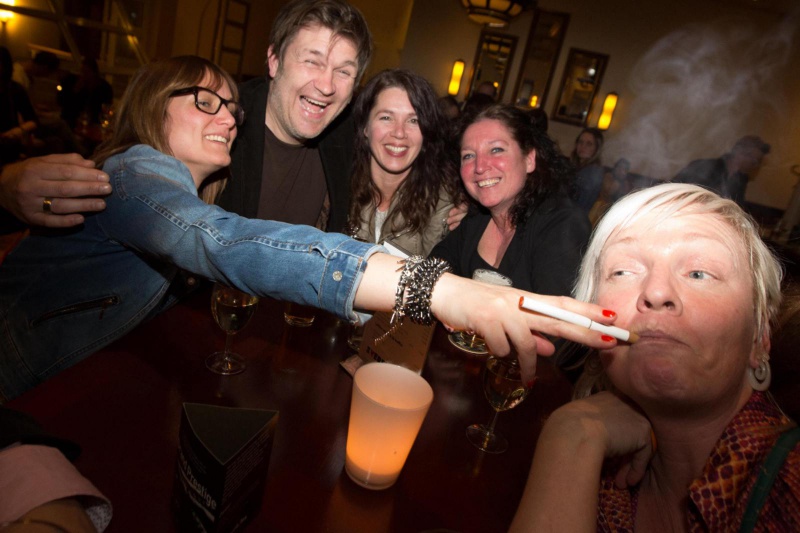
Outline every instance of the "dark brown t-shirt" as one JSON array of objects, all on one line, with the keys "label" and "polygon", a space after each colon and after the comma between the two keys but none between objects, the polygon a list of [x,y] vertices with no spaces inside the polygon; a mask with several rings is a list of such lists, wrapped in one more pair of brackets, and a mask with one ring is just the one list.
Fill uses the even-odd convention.
[{"label": "dark brown t-shirt", "polygon": [[281,141],[265,126],[264,160],[261,192],[259,201],[258,218],[314,226],[324,229],[327,222],[327,186],[318,148],[301,145],[290,145]]}]

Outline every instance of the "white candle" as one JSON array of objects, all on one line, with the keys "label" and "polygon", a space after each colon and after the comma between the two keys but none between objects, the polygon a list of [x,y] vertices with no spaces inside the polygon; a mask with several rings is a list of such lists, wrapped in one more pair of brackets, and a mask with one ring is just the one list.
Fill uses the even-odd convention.
[{"label": "white candle", "polygon": [[415,372],[389,363],[370,363],[359,368],[355,373],[347,441],[345,467],[349,477],[359,485],[372,489],[386,489],[394,484],[402,469],[433,398],[433,392],[429,384]]}]

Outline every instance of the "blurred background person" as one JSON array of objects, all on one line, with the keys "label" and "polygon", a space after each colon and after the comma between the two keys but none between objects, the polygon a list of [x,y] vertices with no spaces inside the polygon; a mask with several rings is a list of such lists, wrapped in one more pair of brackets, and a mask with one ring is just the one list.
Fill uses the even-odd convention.
[{"label": "blurred background person", "polygon": [[462,116],[468,117],[472,116],[489,107],[495,103],[495,101],[493,97],[485,93],[476,91],[465,101],[462,110]]},{"label": "blurred background person", "polygon": [[452,121],[456,119],[460,116],[461,110],[459,103],[454,96],[447,95],[439,98],[438,101],[441,112],[447,119]]},{"label": "blurred background person", "polygon": [[544,110],[538,107],[527,110],[530,116],[533,124],[536,128],[545,133],[548,133],[549,122],[547,114]]},{"label": "blurred background person", "polygon": [[352,178],[352,201],[349,216],[352,236],[367,242],[391,242],[410,254],[427,255],[448,231],[447,220],[448,214],[460,196],[456,167],[447,150],[446,137],[448,131],[447,120],[441,113],[434,90],[425,79],[407,70],[394,69],[381,72],[371,79],[360,93],[354,105],[353,113],[356,132],[354,172]]},{"label": "blurred background person", "polygon": [[626,158],[620,158],[611,169],[607,169],[604,173],[601,191],[589,214],[590,222],[594,225],[602,216],[613,203],[632,190],[632,184],[629,179],[630,163]]},{"label": "blurred background person", "polygon": [[433,249],[431,255],[448,260],[458,275],[471,277],[476,269],[490,269],[510,278],[515,288],[551,295],[569,295],[571,290],[583,250],[589,238],[590,226],[587,218],[565,194],[562,184],[571,170],[570,162],[559,151],[551,139],[534,125],[528,113],[512,106],[497,104],[464,121],[459,128],[461,167],[461,178],[468,194],[476,205],[458,227]]},{"label": "blurred background person", "polygon": [[32,154],[36,140],[33,136],[33,132],[37,129],[37,120],[35,112],[25,89],[18,83],[12,80],[13,62],[9,50],[5,47],[0,47],[0,164],[4,165],[18,160]]},{"label": "blurred background person", "polygon": [[474,94],[484,94],[490,96],[494,102],[497,97],[497,88],[494,82],[487,80],[485,80],[480,82],[476,89],[475,88]]},{"label": "blurred background person", "polygon": [[60,59],[56,54],[46,51],[41,51],[36,53],[35,57],[31,60],[24,61],[15,65],[13,79],[19,83],[26,89],[37,116],[39,122],[47,125],[60,119],[60,111],[58,101],[58,89],[60,80],[63,75],[60,65]]},{"label": "blurred background person", "polygon": [[61,117],[69,127],[80,139],[83,153],[88,156],[103,139],[103,122],[113,102],[113,88],[100,74],[97,62],[94,58],[84,57],[79,74],[68,73],[61,81],[62,90],[58,93],[58,99],[61,110]]},{"label": "blurred background person", "polygon": [[596,128],[584,128],[576,138],[575,145],[570,157],[576,171],[573,184],[573,197],[577,204],[587,215],[598,198],[602,187],[604,170],[601,161],[601,155],[604,138],[602,132]]},{"label": "blurred background person", "polygon": [[694,160],[671,180],[677,183],[693,183],[710,189],[725,198],[730,198],[742,207],[744,205],[745,193],[748,181],[761,165],[765,155],[769,154],[772,147],[756,135],[749,135],[739,139],[734,145],[730,152],[718,158]]}]

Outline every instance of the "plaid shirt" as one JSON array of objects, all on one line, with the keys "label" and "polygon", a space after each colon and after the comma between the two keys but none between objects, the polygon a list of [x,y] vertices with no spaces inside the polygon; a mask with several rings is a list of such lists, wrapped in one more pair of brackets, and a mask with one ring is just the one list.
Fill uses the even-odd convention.
[{"label": "plaid shirt", "polygon": [[[782,430],[793,424],[772,402],[766,395],[755,391],[750,399],[730,423],[715,446],[701,475],[688,486],[687,519],[687,530],[693,532],[723,532],[738,531],[751,493],[763,463]],[[800,442],[787,457],[760,512],[756,531],[783,532],[800,531]],[[597,532],[634,532],[638,488],[618,490],[614,485],[613,470],[609,469],[604,475],[599,493]]]}]

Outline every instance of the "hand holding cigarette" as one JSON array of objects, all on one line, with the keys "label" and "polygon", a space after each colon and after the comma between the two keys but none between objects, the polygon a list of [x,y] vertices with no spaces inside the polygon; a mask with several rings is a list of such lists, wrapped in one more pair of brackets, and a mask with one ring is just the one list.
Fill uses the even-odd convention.
[{"label": "hand holding cigarette", "polygon": [[639,338],[638,334],[613,326],[609,326],[597,323],[585,316],[536,300],[526,297],[520,297],[519,307],[524,309],[573,324],[585,327],[591,330],[600,332],[604,334],[609,335],[619,340],[630,343],[635,343]]}]

